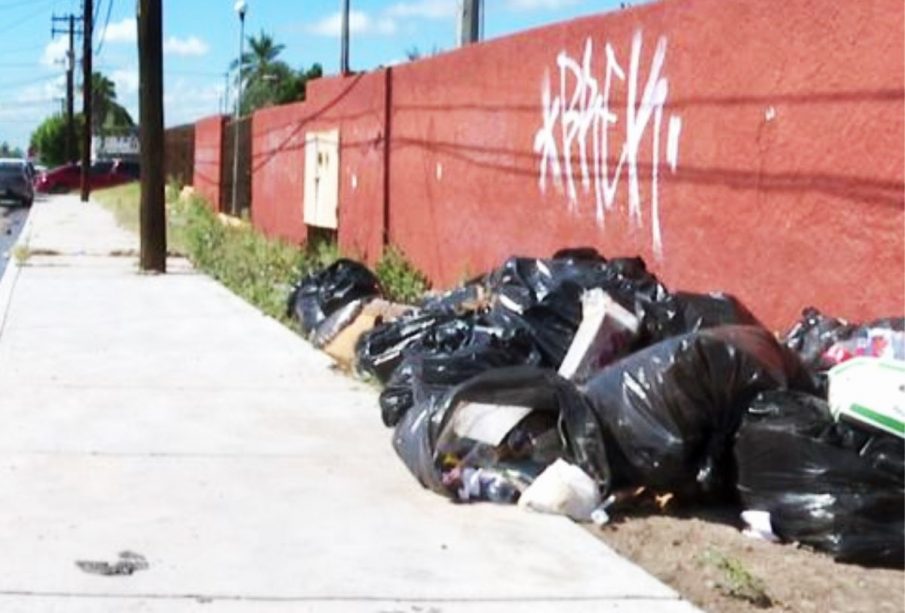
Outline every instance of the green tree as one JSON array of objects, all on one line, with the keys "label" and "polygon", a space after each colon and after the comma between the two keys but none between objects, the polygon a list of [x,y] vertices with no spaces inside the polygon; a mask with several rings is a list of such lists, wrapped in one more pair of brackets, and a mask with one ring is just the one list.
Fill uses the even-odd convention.
[{"label": "green tree", "polygon": [[[270,35],[263,31],[257,37],[253,36],[247,37],[250,50],[242,54],[242,71],[243,87],[248,87],[259,81],[263,81],[265,76],[273,74],[276,63],[285,67],[285,63],[276,60],[285,48],[285,45],[276,43]],[[231,66],[234,70],[238,64],[234,60]]]},{"label": "green tree", "polygon": [[323,77],[323,68],[319,63],[315,63],[310,68],[293,72],[292,78],[281,85],[277,98],[277,103],[281,104],[302,100],[306,99],[307,82]]},{"label": "green tree", "polygon": [[128,111],[117,102],[117,97],[115,83],[100,72],[93,72],[92,77],[92,133],[98,135],[106,135],[113,134],[134,128],[135,123]]},{"label": "green tree", "polygon": [[[307,81],[321,77],[324,71],[318,63],[305,70],[295,71],[279,58],[286,45],[276,43],[272,36],[263,31],[259,35],[248,37],[249,50],[242,55],[242,81],[243,91],[240,103],[240,112],[244,115],[251,113],[258,109],[278,104],[282,104],[305,99]],[[236,69],[240,63],[234,60],[231,64],[231,69]]]},{"label": "green tree", "polygon": [[19,158],[24,157],[23,151],[19,148],[10,146],[8,142],[4,141],[5,142],[0,143],[0,157]]},{"label": "green tree", "polygon": [[[65,114],[55,114],[44,120],[31,135],[30,147],[37,152],[37,157],[45,164],[49,166],[56,166],[66,163],[66,129],[67,122]],[[84,116],[78,113],[75,117],[76,123],[77,155],[81,156],[82,146],[82,136],[84,132]]]}]

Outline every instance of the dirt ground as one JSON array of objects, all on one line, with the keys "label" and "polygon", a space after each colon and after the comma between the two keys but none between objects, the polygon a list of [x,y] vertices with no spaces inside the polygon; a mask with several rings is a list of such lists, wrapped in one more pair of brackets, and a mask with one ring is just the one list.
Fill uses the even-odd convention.
[{"label": "dirt ground", "polygon": [[659,515],[637,516],[619,519],[601,528],[589,527],[591,531],[618,552],[638,564],[705,611],[725,613],[748,613],[756,611],[899,613],[905,611],[905,571],[870,568],[836,563],[827,555],[793,545],[774,544],[743,536],[727,512],[711,521],[694,518]]}]

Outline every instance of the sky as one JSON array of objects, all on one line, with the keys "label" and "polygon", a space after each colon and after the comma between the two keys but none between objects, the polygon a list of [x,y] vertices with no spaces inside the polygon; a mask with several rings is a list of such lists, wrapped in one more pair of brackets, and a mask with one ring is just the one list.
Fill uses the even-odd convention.
[{"label": "sky", "polygon": [[[32,131],[45,117],[60,110],[65,93],[65,52],[69,42],[66,34],[51,38],[51,17],[81,13],[82,0],[0,0],[0,140],[26,149]],[[170,126],[191,122],[223,110],[227,67],[238,54],[239,22],[232,0],[163,0],[164,24],[165,123]],[[455,48],[457,0],[351,0],[351,69],[360,71],[405,60],[406,51],[417,47],[422,53]],[[328,75],[337,72],[339,57],[339,0],[247,0],[246,36],[266,32],[286,47],[280,58],[296,69],[320,62]],[[136,0],[95,0],[94,69],[114,80],[119,101],[137,120],[138,112],[138,71],[135,17]],[[491,39],[531,28],[617,8],[620,0],[485,0],[485,39]],[[81,59],[81,40],[76,42],[76,58]],[[81,108],[81,96],[76,92],[76,111]]]}]

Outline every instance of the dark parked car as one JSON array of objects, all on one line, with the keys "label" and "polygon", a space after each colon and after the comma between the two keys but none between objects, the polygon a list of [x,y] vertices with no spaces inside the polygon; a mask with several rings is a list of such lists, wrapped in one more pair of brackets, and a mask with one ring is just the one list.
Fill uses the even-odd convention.
[{"label": "dark parked car", "polygon": [[25,206],[31,206],[34,200],[33,171],[30,163],[23,159],[7,158],[0,158],[0,201],[12,201]]},{"label": "dark parked car", "polygon": [[[140,175],[138,163],[124,160],[101,160],[93,163],[90,168],[89,175],[91,189],[99,189],[123,184],[138,180]],[[36,181],[35,188],[42,193],[63,193],[74,190],[79,189],[81,184],[81,166],[78,162],[58,167],[40,175]]]}]

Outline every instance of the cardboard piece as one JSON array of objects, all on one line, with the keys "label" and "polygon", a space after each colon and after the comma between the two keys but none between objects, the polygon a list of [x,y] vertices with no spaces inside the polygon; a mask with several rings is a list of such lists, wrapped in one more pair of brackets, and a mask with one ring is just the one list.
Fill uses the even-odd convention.
[{"label": "cardboard piece", "polygon": [[637,317],[622,307],[599,287],[586,292],[582,297],[582,320],[568,351],[559,369],[559,374],[566,379],[581,382],[597,369],[610,363],[621,356],[637,335],[639,324]]},{"label": "cardboard piece", "polygon": [[514,427],[533,411],[533,408],[518,406],[468,402],[461,405],[457,408],[452,419],[452,429],[459,436],[488,444],[495,447],[499,446]]},{"label": "cardboard piece", "polygon": [[382,322],[394,320],[412,309],[412,306],[394,303],[381,299],[374,299],[367,304],[357,318],[345,328],[329,343],[323,349],[325,353],[344,366],[351,366],[355,359],[355,347],[361,335],[369,331]]}]

